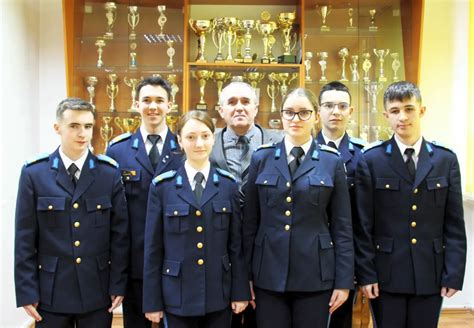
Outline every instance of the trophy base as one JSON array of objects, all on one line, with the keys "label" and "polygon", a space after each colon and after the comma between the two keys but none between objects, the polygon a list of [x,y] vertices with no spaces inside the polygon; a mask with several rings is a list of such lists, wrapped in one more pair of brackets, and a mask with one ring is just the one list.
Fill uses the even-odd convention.
[{"label": "trophy base", "polygon": [[137,67],[136,65],[130,65],[129,68],[130,69],[134,70],[138,68]]},{"label": "trophy base", "polygon": [[346,31],[349,32],[354,32],[358,30],[359,29],[355,26],[348,26],[350,27],[346,27]]},{"label": "trophy base", "polygon": [[330,27],[324,25],[320,27],[320,31],[323,32],[329,32],[331,30]]},{"label": "trophy base", "polygon": [[227,59],[223,62],[228,63],[234,63],[237,62],[233,59]]},{"label": "trophy base", "polygon": [[307,76],[305,78],[305,82],[312,82],[312,81],[311,77]]},{"label": "trophy base", "polygon": [[282,55],[278,57],[278,63],[289,64],[296,64],[296,56],[294,55]]},{"label": "trophy base", "polygon": [[203,103],[197,103],[195,107],[198,110],[207,111],[207,105],[206,103],[202,104]]},{"label": "trophy base", "polygon": [[387,78],[385,77],[379,77],[378,80],[378,82],[387,82]]},{"label": "trophy base", "polygon": [[343,82],[348,82],[348,79],[346,78],[342,78],[338,81]]},{"label": "trophy base", "polygon": [[203,58],[198,58],[194,61],[197,63],[207,63],[207,60]]},{"label": "trophy base", "polygon": [[270,59],[268,58],[262,58],[261,61],[262,64],[269,64],[270,63]]},{"label": "trophy base", "polygon": [[220,107],[219,103],[218,105],[217,103],[214,107],[215,111],[219,111]]},{"label": "trophy base", "polygon": [[244,63],[244,59],[242,58],[235,58],[234,61],[236,63]]},{"label": "trophy base", "polygon": [[219,60],[217,57],[215,60],[214,58],[214,63],[224,63],[225,62],[224,59],[219,58]]},{"label": "trophy base", "polygon": [[129,36],[129,40],[136,40],[136,34],[130,34]]},{"label": "trophy base", "polygon": [[113,32],[106,32],[103,37],[105,39],[106,39],[110,40],[114,38],[114,36]]},{"label": "trophy base", "polygon": [[378,31],[378,27],[376,26],[369,26],[369,31],[372,32],[377,32]]},{"label": "trophy base", "polygon": [[328,81],[326,77],[321,77],[319,81],[320,82],[327,82]]},{"label": "trophy base", "polygon": [[253,61],[252,57],[248,58],[244,58],[243,60],[243,63],[253,63]]}]

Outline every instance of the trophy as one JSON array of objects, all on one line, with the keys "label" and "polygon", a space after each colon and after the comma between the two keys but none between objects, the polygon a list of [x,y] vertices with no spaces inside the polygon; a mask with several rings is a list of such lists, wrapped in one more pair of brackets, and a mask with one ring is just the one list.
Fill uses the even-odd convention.
[{"label": "trophy", "polygon": [[351,32],[357,31],[357,27],[353,25],[353,16],[354,10],[353,8],[349,8],[348,11],[349,22],[349,26],[346,27],[346,31]]},{"label": "trophy", "polygon": [[245,53],[243,57],[243,62],[246,63],[252,63],[253,61],[250,44],[251,42],[252,35],[251,34],[252,31],[255,27],[255,20],[241,20],[240,22],[241,26],[245,31],[244,39],[245,41],[245,49],[244,51]]},{"label": "trophy", "polygon": [[171,113],[170,111],[170,113],[166,115],[166,123],[172,132],[176,132],[176,126],[179,120],[180,116],[175,113]]},{"label": "trophy", "polygon": [[173,58],[174,54],[175,56],[175,50],[173,47],[174,41],[170,39],[170,40],[167,41],[168,48],[167,50],[167,54],[169,58],[169,62],[167,66],[167,68],[171,69],[174,67]]},{"label": "trophy", "polygon": [[217,54],[214,60],[214,62],[224,62],[224,57],[222,51],[225,34],[226,29],[223,18],[216,18],[212,19],[212,38],[213,42],[217,49]]},{"label": "trophy", "polygon": [[347,77],[346,76],[345,70],[346,58],[349,54],[349,52],[348,48],[344,47],[338,51],[339,58],[340,57],[342,60],[342,69],[340,81],[343,82],[348,81]]},{"label": "trophy", "polygon": [[237,50],[235,58],[234,57],[234,62],[239,63],[243,63],[243,61],[242,48],[245,42],[244,37],[245,32],[240,26],[240,21],[238,21],[239,23],[239,25],[235,32],[236,32],[236,41],[235,39],[236,50]]},{"label": "trophy", "polygon": [[330,30],[329,26],[326,25],[326,21],[327,17],[331,12],[331,6],[329,5],[323,5],[321,6],[317,5],[316,8],[318,15],[320,15],[322,19],[322,26],[320,27],[320,31],[323,32],[329,32]]},{"label": "trophy", "polygon": [[373,135],[374,137],[374,141],[376,141],[380,140],[380,133],[382,128],[380,127],[382,126],[377,125],[375,126],[370,127],[372,128]]},{"label": "trophy", "polygon": [[369,126],[367,125],[363,125],[360,134],[360,138],[367,142],[369,141]]},{"label": "trophy", "polygon": [[348,122],[346,132],[348,133],[349,137],[355,137],[354,131],[357,129],[357,122],[355,120],[351,119]]},{"label": "trophy", "polygon": [[171,88],[171,103],[172,101],[171,113],[177,113],[178,111],[178,106],[176,102],[176,95],[179,91],[179,88],[177,84],[176,85],[177,75],[175,74],[169,74],[167,79],[170,84]]},{"label": "trophy", "polygon": [[397,53],[392,53],[391,56],[393,60],[391,65],[393,72],[393,80],[394,82],[399,81],[399,78],[397,73],[401,65],[399,59],[399,54]]},{"label": "trophy", "polygon": [[198,40],[198,53],[195,61],[198,63],[206,63],[207,61],[205,58],[204,54],[205,48],[205,33],[209,32],[212,30],[211,21],[209,20],[197,20],[189,19],[189,23],[195,34],[199,39]]},{"label": "trophy", "polygon": [[115,117],[114,121],[117,126],[119,127],[123,134],[124,133],[134,133],[136,129],[140,126],[141,121],[140,116],[136,116],[132,117],[127,117],[125,118]]},{"label": "trophy", "polygon": [[273,129],[280,129],[281,127],[281,119],[270,119],[268,123],[270,128]]},{"label": "trophy", "polygon": [[[272,50],[274,45],[276,41],[275,37],[273,35],[269,35],[268,40],[268,55],[270,62],[270,64],[277,64],[277,60],[276,59],[273,55]],[[276,30],[276,24],[275,22],[271,22],[274,24]]]},{"label": "trophy", "polygon": [[377,95],[379,91],[383,89],[383,84],[378,82],[369,82],[371,83],[366,83],[364,86],[369,98],[371,99],[372,104],[371,113],[377,113]]},{"label": "trophy", "polygon": [[279,85],[280,87],[280,94],[282,98],[283,100],[288,92],[288,88],[290,84],[293,80],[297,78],[298,74],[299,73],[292,73],[284,72],[282,73],[270,73],[271,77],[271,79],[275,80]]},{"label": "trophy", "polygon": [[97,51],[98,55],[98,58],[96,66],[99,68],[101,68],[104,64],[103,59],[102,61],[103,47],[107,46],[106,45],[106,42],[102,39],[97,39],[94,45],[98,47]]},{"label": "trophy", "polygon": [[207,70],[197,70],[192,72],[193,77],[198,80],[199,83],[200,99],[196,106],[196,109],[201,110],[207,110],[207,105],[204,99],[206,82],[210,79],[213,74],[213,71]]},{"label": "trophy", "polygon": [[224,17],[223,21],[225,28],[226,26],[225,38],[224,40],[228,47],[228,53],[226,59],[225,57],[225,62],[228,63],[233,63],[234,61],[233,57],[232,56],[232,46],[236,40],[236,31],[238,28],[238,21],[236,17]]},{"label": "trophy", "polygon": [[375,21],[376,9],[371,9],[369,10],[370,18],[370,22],[369,31],[374,32],[376,32],[378,29],[377,25],[376,27],[375,25]]},{"label": "trophy", "polygon": [[244,82],[243,76],[241,75],[234,75],[233,77],[232,75],[231,82]]},{"label": "trophy", "polygon": [[364,82],[369,82],[370,80],[369,75],[369,71],[372,65],[370,61],[370,53],[363,53],[362,56],[364,59],[362,66],[362,68],[364,72],[364,76],[363,78]]},{"label": "trophy", "polygon": [[157,8],[159,15],[157,22],[160,28],[160,32],[158,36],[159,38],[163,38],[164,37],[163,30],[164,26],[167,21],[167,18],[164,13],[166,9],[166,5],[158,5]]},{"label": "trophy", "polygon": [[264,52],[263,56],[261,58],[261,63],[267,64],[271,62],[268,51],[269,51],[269,36],[275,31],[277,27],[275,22],[263,22],[257,21],[257,25],[256,26],[257,30],[262,36],[262,37]]},{"label": "trophy", "polygon": [[306,72],[305,79],[306,82],[311,82],[312,80],[310,74],[311,64],[311,60],[313,57],[313,53],[311,52],[305,52],[305,58],[304,63]]},{"label": "trophy", "polygon": [[[216,81],[217,87],[218,100],[220,97],[224,82],[225,82],[230,79],[231,75],[231,73],[229,72],[214,72],[212,78],[215,83]],[[218,110],[220,106],[218,103],[215,107],[215,110]]]},{"label": "trophy", "polygon": [[326,67],[327,69],[327,64],[328,52],[319,52],[316,54],[320,57],[320,61],[318,62],[321,68],[321,77],[319,81],[322,82],[328,81],[325,75]]},{"label": "trophy", "polygon": [[140,19],[140,15],[138,12],[138,6],[129,6],[128,21],[129,24],[131,28],[131,31],[129,37],[130,40],[135,40],[136,38],[136,34],[135,29],[138,24]]},{"label": "trophy", "polygon": [[387,79],[384,75],[384,59],[390,52],[390,50],[389,49],[383,50],[385,49],[373,49],[374,54],[379,58],[379,65],[380,71],[378,79],[379,82],[385,82],[388,80]]},{"label": "trophy", "polygon": [[258,100],[260,97],[260,90],[258,87],[258,83],[260,83],[262,81],[266,74],[265,73],[257,72],[245,72],[247,73],[243,73],[244,77],[245,80],[249,82],[252,87],[254,89]]},{"label": "trophy", "polygon": [[116,82],[118,78],[117,74],[112,73],[107,76],[110,82],[110,84],[106,86],[106,91],[107,95],[111,100],[109,111],[111,112],[115,112],[116,111],[114,102],[119,90],[119,88]]},{"label": "trophy", "polygon": [[116,11],[117,7],[115,3],[113,2],[106,2],[104,5],[105,11],[106,9],[106,14],[105,14],[107,21],[107,27],[106,32],[104,36],[105,39],[113,39],[114,34],[112,30],[113,29],[116,18]]},{"label": "trophy", "polygon": [[123,80],[126,85],[131,88],[131,96],[132,102],[131,107],[127,110],[130,112],[136,112],[138,111],[138,107],[136,105],[136,90],[137,86],[142,79],[134,78],[130,78],[124,77],[124,79]]},{"label": "trophy", "polygon": [[267,93],[271,100],[271,112],[277,112],[277,108],[275,102],[275,100],[279,93],[279,91],[275,84],[275,82],[277,82],[274,77],[274,75],[277,73],[272,73],[268,75],[268,77],[271,83],[267,85]]},{"label": "trophy", "polygon": [[113,127],[109,126],[110,121],[111,123],[112,117],[110,116],[105,116],[101,118],[103,119],[104,125],[100,127],[100,135],[103,140],[104,140],[104,149],[103,153],[105,154],[109,144],[109,142],[113,135]]},{"label": "trophy", "polygon": [[89,101],[95,110],[94,100],[95,94],[95,87],[98,82],[98,78],[95,76],[86,76],[84,79],[85,82],[87,86],[86,88],[89,95]]},{"label": "trophy", "polygon": [[137,62],[136,58],[137,54],[135,51],[137,47],[137,43],[133,42],[130,45],[130,60],[129,67],[130,69],[134,69],[137,68]]},{"label": "trophy", "polygon": [[277,18],[278,22],[278,26],[282,32],[284,53],[278,57],[278,63],[287,63],[296,64],[296,56],[291,54],[290,44],[292,27],[296,16],[295,12],[284,12],[279,14]]},{"label": "trophy", "polygon": [[350,65],[351,73],[352,73],[352,77],[351,81],[354,82],[360,81],[359,80],[359,75],[357,65],[358,67],[358,55],[353,55],[351,56],[352,62]]}]

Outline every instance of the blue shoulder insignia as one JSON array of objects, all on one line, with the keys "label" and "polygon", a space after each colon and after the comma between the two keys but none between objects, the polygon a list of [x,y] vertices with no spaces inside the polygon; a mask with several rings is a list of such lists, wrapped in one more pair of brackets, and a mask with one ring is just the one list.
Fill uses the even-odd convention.
[{"label": "blue shoulder insignia", "polygon": [[363,153],[368,151],[374,148],[381,146],[384,142],[385,141],[380,140],[378,141],[376,141],[365,146],[362,150]]},{"label": "blue shoulder insignia", "polygon": [[237,181],[235,177],[229,172],[219,168],[216,168],[216,170],[219,174],[232,180],[235,182]]},{"label": "blue shoulder insignia", "polygon": [[367,142],[365,140],[357,138],[351,137],[350,136],[349,140],[352,144],[356,145],[362,148],[366,146],[367,146]]},{"label": "blue shoulder insignia", "polygon": [[129,139],[132,135],[132,133],[128,132],[117,136],[110,141],[109,146],[109,147],[116,143]]},{"label": "blue shoulder insignia", "polygon": [[117,168],[119,167],[119,165],[115,160],[108,156],[102,154],[98,154],[100,155],[97,155],[98,160],[109,164]]},{"label": "blue shoulder insignia", "polygon": [[[435,147],[444,149],[449,151],[453,153],[454,153],[454,151],[446,146],[440,143],[435,141],[431,141],[431,145],[432,143]],[[428,143],[427,144],[428,146]]]},{"label": "blue shoulder insignia", "polygon": [[47,152],[43,153],[42,153],[30,159],[26,160],[25,165],[26,166],[28,166],[37,162],[44,161],[42,160],[49,159],[49,153],[45,153]]},{"label": "blue shoulder insignia", "polygon": [[176,175],[177,171],[173,170],[172,170],[165,172],[155,177],[152,181],[153,185],[156,185],[162,181],[165,180],[172,178]]},{"label": "blue shoulder insignia", "polygon": [[268,144],[263,144],[259,146],[256,150],[257,151],[262,150],[260,149],[273,148],[275,147],[275,143],[266,143]]},{"label": "blue shoulder insignia", "polygon": [[337,155],[340,155],[340,152],[337,150],[333,148],[326,145],[324,145],[320,144],[320,149],[328,152],[331,152]]}]

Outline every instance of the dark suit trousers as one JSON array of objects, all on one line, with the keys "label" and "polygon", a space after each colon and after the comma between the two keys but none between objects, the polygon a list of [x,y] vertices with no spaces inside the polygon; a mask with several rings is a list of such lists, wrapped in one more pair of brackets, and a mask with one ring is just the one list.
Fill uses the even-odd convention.
[{"label": "dark suit trousers", "polygon": [[327,327],[329,316],[329,303],[332,291],[310,292],[276,292],[254,287],[256,300],[256,310],[257,324],[258,328],[297,328],[320,327]]},{"label": "dark suit trousers", "polygon": [[165,315],[165,327],[170,328],[226,328],[230,327],[231,321],[231,310],[229,306],[226,309],[219,311],[208,313],[203,316],[179,316],[166,312]]},{"label": "dark suit trousers", "polygon": [[123,318],[124,328],[151,328],[151,321],[147,320],[143,312],[142,301],[143,303],[143,280],[139,279],[129,279],[128,281],[126,294],[123,303]]},{"label": "dark suit trousers", "polygon": [[71,314],[50,312],[38,309],[38,311],[42,318],[42,321],[36,322],[35,327],[42,328],[87,328],[91,327],[98,328],[110,328],[112,323],[112,314],[108,312],[106,308],[95,311],[78,314]]},{"label": "dark suit trousers", "polygon": [[379,297],[370,301],[377,328],[437,328],[442,302],[442,298],[439,294],[418,296],[413,294],[400,294],[380,292]]},{"label": "dark suit trousers", "polygon": [[331,315],[330,319],[329,328],[352,328],[352,316],[354,303],[355,291],[351,289],[347,300]]},{"label": "dark suit trousers", "polygon": [[251,305],[249,304],[243,312],[238,314],[233,313],[232,316],[232,321],[231,328],[255,328],[257,327],[256,322],[256,316],[255,311]]}]

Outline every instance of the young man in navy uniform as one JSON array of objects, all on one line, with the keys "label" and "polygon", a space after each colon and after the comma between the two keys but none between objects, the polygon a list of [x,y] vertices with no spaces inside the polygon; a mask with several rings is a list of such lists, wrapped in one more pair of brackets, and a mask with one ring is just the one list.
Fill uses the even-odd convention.
[{"label": "young man in navy uniform", "polygon": [[[316,137],[319,144],[327,145],[338,150],[345,163],[347,178],[347,183],[350,195],[353,221],[358,221],[354,219],[357,214],[355,203],[354,187],[354,179],[357,160],[363,147],[367,144],[362,140],[356,138],[350,137],[346,131],[349,120],[354,109],[351,104],[351,97],[350,92],[346,85],[337,81],[333,81],[323,86],[319,94],[319,105],[318,118],[322,128]],[[332,328],[352,328],[352,311],[355,291],[351,290],[347,301],[332,314],[329,327]]]},{"label": "young man in navy uniform", "polygon": [[128,258],[123,256],[129,252],[128,223],[124,190],[116,161],[103,155],[95,156],[88,149],[93,134],[94,112],[92,104],[77,98],[69,98],[60,102],[56,114],[55,132],[61,136],[61,145],[54,153],[40,156],[26,163],[22,170],[19,186],[16,211],[15,244],[15,278],[17,305],[23,307],[27,313],[37,321],[36,327],[110,327],[112,320],[112,310],[121,304],[126,287]]},{"label": "young man in navy uniform", "polygon": [[451,297],[462,288],[466,261],[466,237],[463,214],[460,171],[456,155],[450,150],[434,142],[429,142],[422,137],[420,122],[427,109],[422,104],[419,90],[413,83],[403,81],[390,84],[384,95],[384,114],[395,134],[390,140],[377,142],[366,147],[360,157],[356,172],[356,196],[359,223],[354,225],[356,244],[357,279],[365,295],[370,298],[374,317],[377,327],[423,328],[437,327],[443,297]]},{"label": "young man in navy uniform", "polygon": [[127,296],[123,305],[124,327],[151,327],[151,322],[146,319],[142,310],[143,268],[145,222],[149,187],[153,177],[170,170],[176,169],[182,163],[182,156],[178,146],[176,137],[169,129],[166,124],[166,115],[171,111],[171,89],[168,83],[160,77],[150,77],[141,81],[137,87],[137,106],[142,120],[140,128],[134,134],[126,133],[115,138],[110,144],[107,154],[119,163],[123,181],[124,181],[130,220],[131,242],[130,264],[130,275],[127,287]]}]

